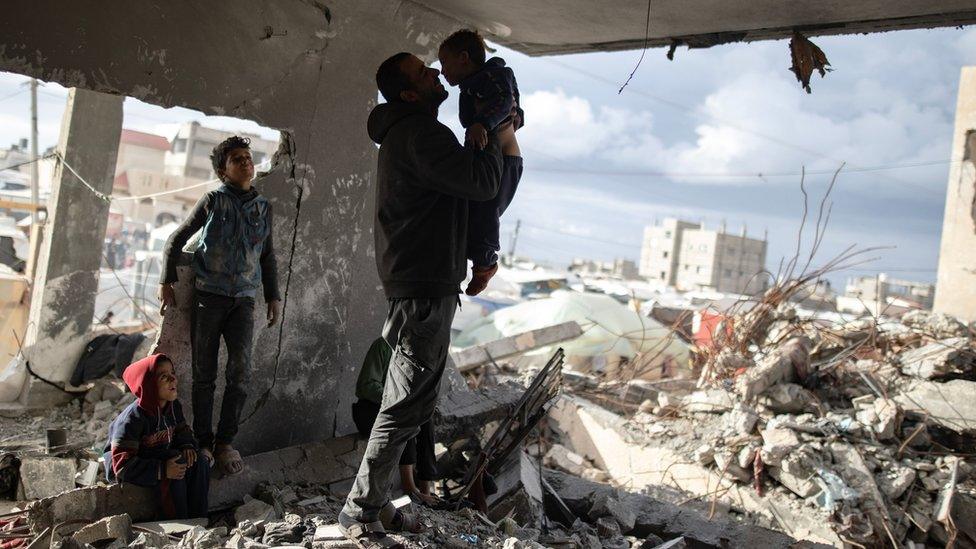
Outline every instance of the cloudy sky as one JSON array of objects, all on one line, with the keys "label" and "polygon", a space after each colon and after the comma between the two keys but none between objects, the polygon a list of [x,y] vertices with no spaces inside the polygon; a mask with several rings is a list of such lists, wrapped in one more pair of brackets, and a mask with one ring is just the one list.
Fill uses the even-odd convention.
[{"label": "cloudy sky", "polygon": [[[518,77],[527,123],[518,135],[527,168],[514,203],[503,219],[503,247],[508,249],[509,235],[518,218],[523,221],[516,251],[560,266],[575,257],[639,259],[642,227],[668,216],[679,217],[739,232],[745,224],[750,235],[769,235],[768,267],[775,271],[782,257],[792,256],[803,208],[799,171],[807,169],[806,184],[814,212],[834,170],[845,164],[830,199],[833,209],[819,258],[824,262],[851,245],[885,247],[869,256],[878,260],[831,277],[838,284],[846,277],[883,271],[906,278],[934,281],[960,66],[976,64],[976,29],[943,29],[813,39],[826,54],[835,70],[822,79],[815,75],[810,96],[801,90],[791,72],[787,41],[722,46],[704,50],[679,49],[671,62],[661,49],[649,50],[632,81],[620,95],[616,92],[636,63],[640,51],[534,58],[499,49]],[[28,98],[21,75],[0,74],[0,145],[28,136]],[[169,136],[177,123],[205,117],[187,109],[164,109],[127,99],[124,125]],[[39,94],[41,149],[56,142],[66,91],[47,83]],[[275,131],[234,119],[209,117],[205,123],[218,127],[248,130],[275,137]],[[456,95],[453,90],[440,118],[456,128]]]}]

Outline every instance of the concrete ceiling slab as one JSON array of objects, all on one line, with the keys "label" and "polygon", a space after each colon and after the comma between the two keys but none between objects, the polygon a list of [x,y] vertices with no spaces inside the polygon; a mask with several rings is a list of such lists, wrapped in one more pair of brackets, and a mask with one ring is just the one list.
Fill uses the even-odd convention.
[{"label": "concrete ceiling slab", "polygon": [[[693,47],[703,47],[730,42],[785,38],[797,29],[807,35],[843,34],[964,25],[976,22],[976,0],[655,0],[651,0],[648,46],[668,46],[675,40]],[[531,55],[621,50],[639,48],[644,45],[648,0],[555,0],[551,1],[501,0],[412,0],[417,4],[459,21],[460,26],[474,25],[491,36],[492,41]]]}]

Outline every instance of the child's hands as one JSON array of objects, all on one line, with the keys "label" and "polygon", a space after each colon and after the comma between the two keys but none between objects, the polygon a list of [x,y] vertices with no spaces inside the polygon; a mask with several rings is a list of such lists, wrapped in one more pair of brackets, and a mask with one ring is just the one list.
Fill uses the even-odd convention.
[{"label": "child's hands", "polygon": [[276,300],[267,303],[267,319],[269,327],[275,325],[280,318],[281,314],[280,301]]},{"label": "child's hands", "polygon": [[473,124],[467,129],[465,139],[466,143],[469,143],[479,150],[483,150],[487,145],[488,138],[486,128],[480,123]]},{"label": "child's hands", "polygon": [[196,463],[197,459],[197,453],[195,449],[189,448],[183,450],[182,454],[186,463],[186,467],[191,467]]},{"label": "child's hands", "polygon": [[161,284],[157,295],[160,305],[160,316],[164,315],[166,310],[167,309],[176,305],[175,291],[172,284]]},{"label": "child's hands", "polygon": [[179,462],[183,458],[182,454],[171,458],[165,462],[165,475],[167,479],[175,480],[179,480],[184,478],[187,467],[187,465]]}]

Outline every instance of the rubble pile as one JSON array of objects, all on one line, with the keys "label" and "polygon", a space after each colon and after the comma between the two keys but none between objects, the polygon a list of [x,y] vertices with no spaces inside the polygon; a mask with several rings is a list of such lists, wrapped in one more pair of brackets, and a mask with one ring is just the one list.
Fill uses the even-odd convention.
[{"label": "rubble pile", "polygon": [[[723,348],[720,337],[697,384],[660,386],[642,401],[626,426],[635,440],[706,470],[708,474],[734,486],[692,495],[702,502],[725,505],[753,516],[756,521],[795,536],[839,545],[894,546],[955,543],[962,548],[976,543],[976,479],[976,469],[964,459],[976,451],[976,350],[970,328],[948,316],[917,311],[897,322],[877,323],[868,319],[830,327],[799,320],[788,305],[763,311],[764,318],[745,323],[750,337],[729,336],[736,346]],[[580,456],[572,457],[554,447],[547,462],[581,477],[593,466]],[[789,512],[806,517],[814,536],[776,510],[785,504]],[[746,505],[742,497],[726,497],[730,491],[747,496],[756,505]],[[626,399],[639,392],[629,388],[618,391]],[[735,317],[728,324],[737,331]]]}]

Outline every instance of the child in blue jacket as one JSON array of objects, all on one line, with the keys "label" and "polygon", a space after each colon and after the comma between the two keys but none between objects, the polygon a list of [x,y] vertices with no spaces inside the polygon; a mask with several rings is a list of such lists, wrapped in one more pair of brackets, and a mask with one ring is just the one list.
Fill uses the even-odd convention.
[{"label": "child in blue jacket", "polygon": [[177,399],[177,380],[172,362],[165,355],[155,354],[129,365],[123,373],[123,379],[137,400],[124,409],[110,424],[108,443],[105,449],[105,465],[107,478],[111,481],[155,488],[159,497],[160,506],[165,520],[207,517],[210,463],[199,456],[197,443],[184,417],[181,404]]}]

